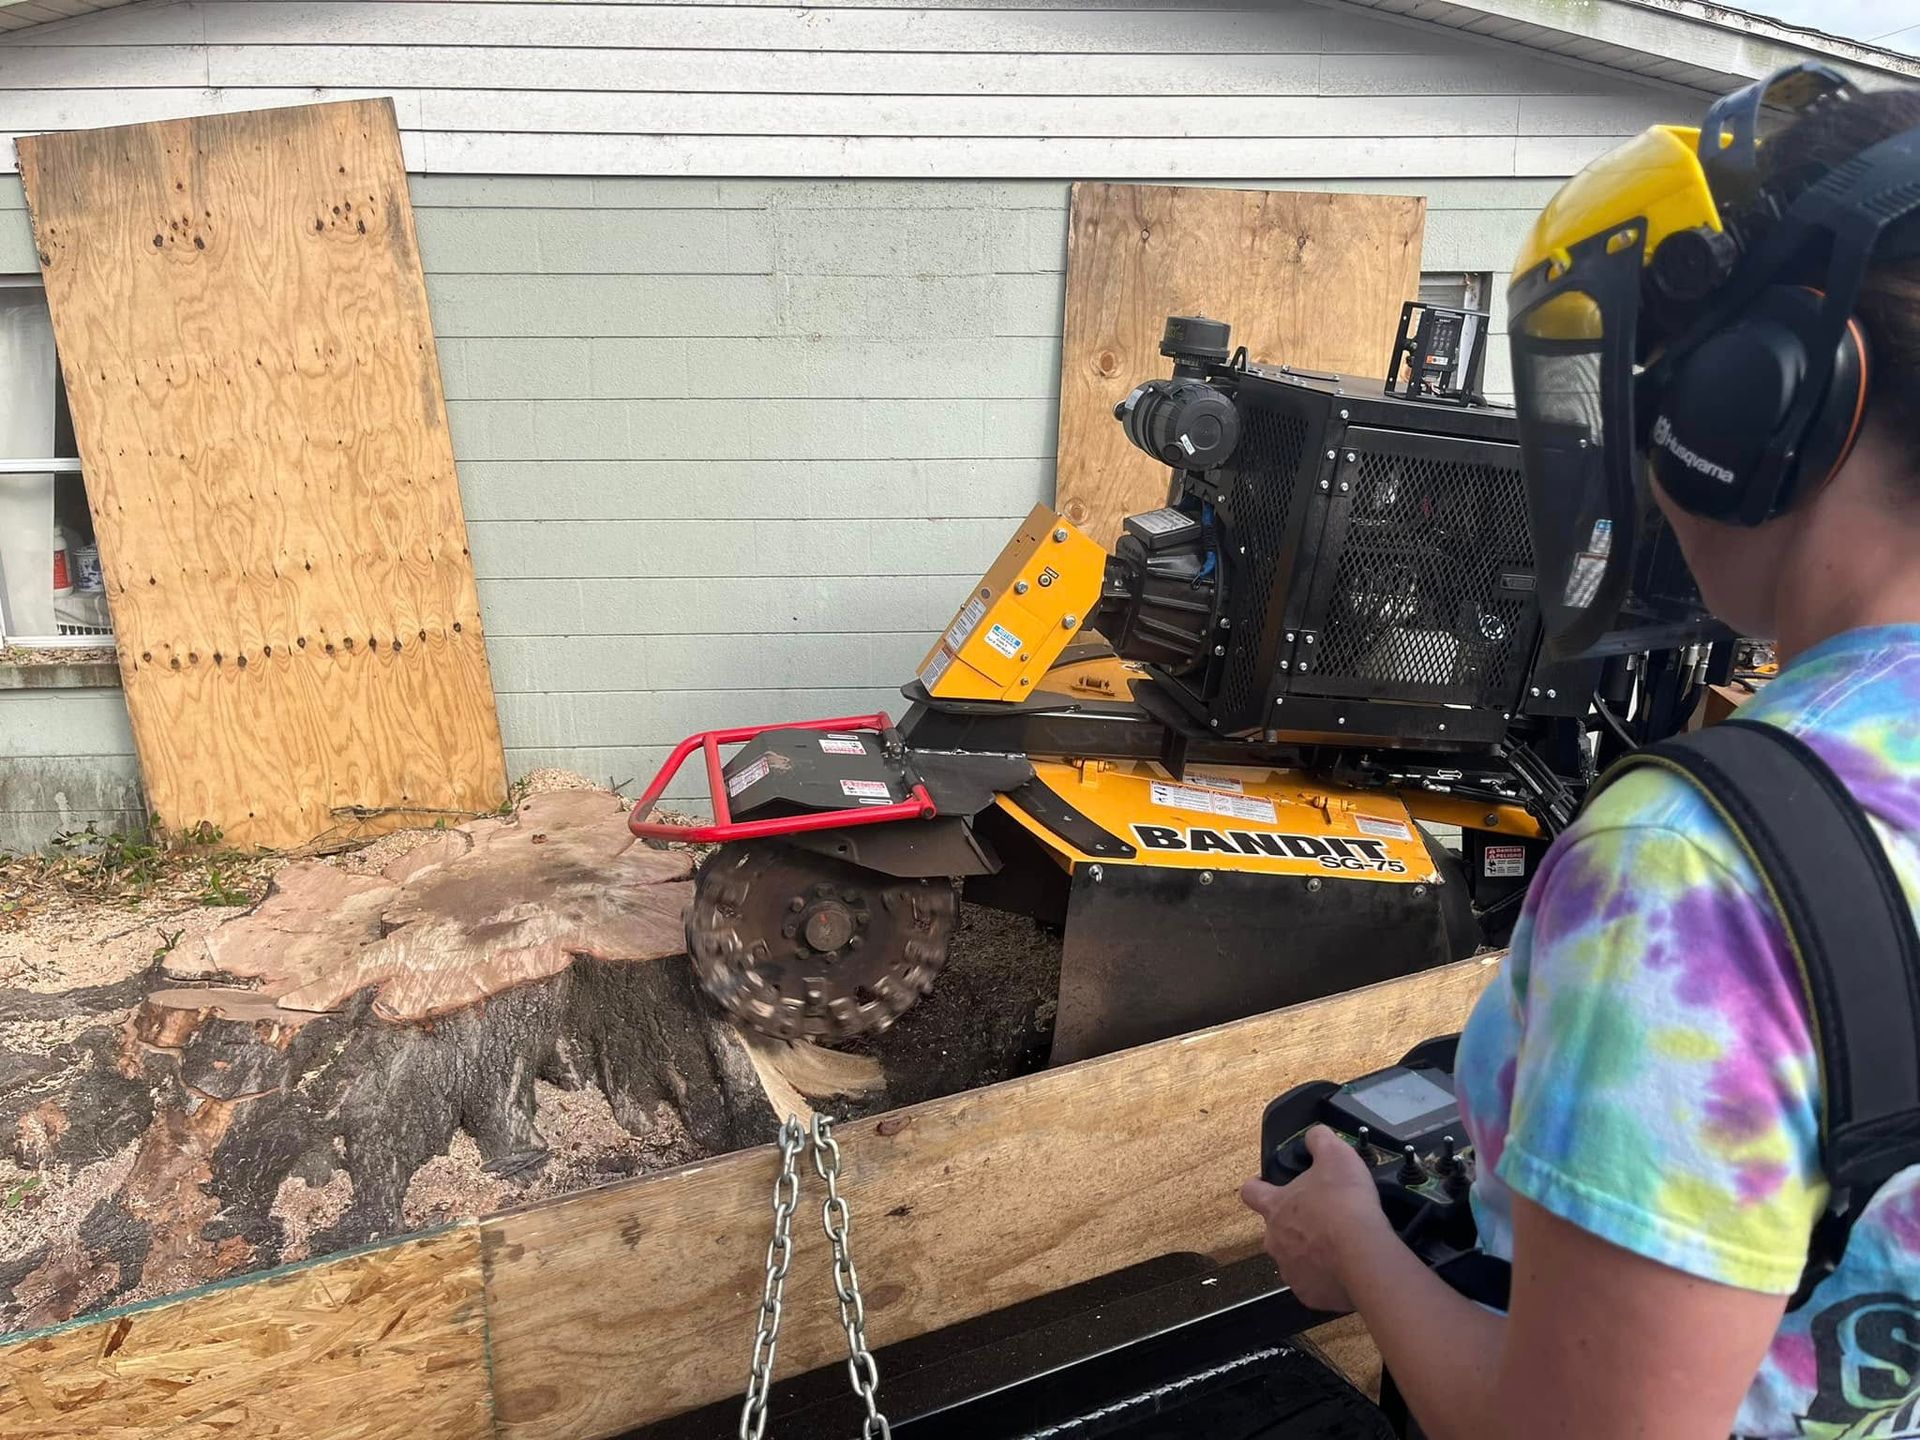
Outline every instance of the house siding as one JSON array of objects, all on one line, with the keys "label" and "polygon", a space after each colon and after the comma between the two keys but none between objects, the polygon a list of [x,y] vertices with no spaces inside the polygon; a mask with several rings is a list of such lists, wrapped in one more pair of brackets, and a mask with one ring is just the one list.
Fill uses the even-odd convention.
[{"label": "house siding", "polygon": [[[1052,495],[1070,175],[1421,194],[1429,201],[1425,269],[1503,272],[1526,225],[1563,176],[1599,147],[1692,103],[1500,45],[1306,5],[1203,14],[1173,43],[1169,10],[843,8],[813,37],[786,13],[739,6],[271,4],[137,7],[0,41],[0,133],[284,102],[392,86],[414,173],[411,187],[511,771],[561,765],[602,780],[645,782],[673,742],[699,727],[901,707],[897,687],[1026,509]],[[921,101],[836,103],[939,64],[956,94],[928,102],[926,125],[972,134],[852,135],[798,131],[917,126]],[[17,177],[0,175],[0,271],[31,271],[33,259]],[[655,134],[720,110],[743,135]],[[1032,93],[1043,86],[1140,90],[1147,100]],[[663,52],[682,90],[634,89]],[[765,88],[673,109],[695,85]],[[1504,344],[1489,347],[1489,389],[1508,388]],[[903,142],[912,161],[877,161],[863,141]],[[1046,171],[1005,145],[1051,145]],[[777,151],[720,144],[754,138],[792,143]],[[894,47],[892,69],[858,46]],[[620,136],[561,128],[619,123]],[[102,752],[117,775],[131,746]],[[695,49],[628,48],[647,37]],[[17,697],[0,693],[0,732]]]},{"label": "house siding", "polygon": [[1035,0],[998,7],[918,0],[782,8],[756,4],[247,2],[144,4],[0,37],[0,135],[380,93],[393,96],[410,170],[458,174],[1211,179],[1561,175],[1648,122],[1649,102],[1684,92],[1438,26],[1299,0],[1237,5],[1176,0]]}]

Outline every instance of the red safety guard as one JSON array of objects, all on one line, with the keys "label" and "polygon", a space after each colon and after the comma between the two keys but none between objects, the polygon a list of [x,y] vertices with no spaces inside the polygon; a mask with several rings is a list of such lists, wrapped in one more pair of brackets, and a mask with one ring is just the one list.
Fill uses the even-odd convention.
[{"label": "red safety guard", "polygon": [[[875,806],[861,806],[760,820],[736,821],[732,819],[719,746],[742,743],[770,730],[848,731],[859,730],[886,732],[893,728],[886,712],[871,715],[741,727],[698,733],[679,743],[630,814],[629,829],[641,838],[699,843],[720,843],[908,819],[933,819],[938,812],[923,783],[914,785],[909,799]],[[704,752],[715,822],[704,825],[679,825],[649,821],[645,818],[685,761],[698,749]]]}]

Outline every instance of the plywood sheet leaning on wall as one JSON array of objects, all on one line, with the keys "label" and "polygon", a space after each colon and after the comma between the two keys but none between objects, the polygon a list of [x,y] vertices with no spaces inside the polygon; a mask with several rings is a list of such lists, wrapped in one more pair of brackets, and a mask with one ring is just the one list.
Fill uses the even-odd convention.
[{"label": "plywood sheet leaning on wall", "polygon": [[1072,190],[1057,462],[1057,510],[1110,546],[1125,516],[1164,504],[1169,470],[1129,445],[1112,409],[1141,380],[1169,375],[1171,363],[1158,354],[1165,317],[1197,313],[1226,321],[1256,361],[1376,378],[1383,377],[1403,302],[1417,296],[1426,204],[1421,197],[1258,191],[1080,182]]},{"label": "plywood sheet leaning on wall", "polygon": [[137,749],[155,816],[177,830],[211,821],[235,843],[292,846],[493,809],[505,799],[504,762],[435,349],[393,110],[382,100],[263,111],[26,138],[17,146],[101,552]]}]

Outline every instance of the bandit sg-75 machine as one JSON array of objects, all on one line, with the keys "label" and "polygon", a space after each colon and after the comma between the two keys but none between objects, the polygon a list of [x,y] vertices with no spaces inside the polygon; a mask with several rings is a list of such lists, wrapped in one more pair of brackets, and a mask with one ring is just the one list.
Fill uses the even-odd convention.
[{"label": "bandit sg-75 machine", "polygon": [[[1068,1061],[1433,966],[1502,938],[1542,850],[1612,754],[1680,729],[1703,684],[1724,677],[1733,647],[1711,629],[1666,530],[1647,529],[1621,627],[1578,657],[1552,658],[1543,644],[1515,417],[1478,397],[1485,316],[1408,305],[1385,383],[1251,364],[1216,320],[1170,318],[1161,347],[1174,375],[1140,384],[1115,412],[1133,443],[1173,468],[1167,505],[1129,518],[1111,554],[1045,507],[1037,507],[971,592],[904,692],[910,707],[897,726],[884,714],[704,733],[681,744],[632,813],[641,837],[720,842],[699,871],[688,945],[707,993],[741,1021],[776,1037],[840,1040],[885,1028],[937,982],[962,897],[1063,927],[1063,966],[1053,1060]],[[716,820],[691,831],[647,818],[677,768],[702,753]]]}]

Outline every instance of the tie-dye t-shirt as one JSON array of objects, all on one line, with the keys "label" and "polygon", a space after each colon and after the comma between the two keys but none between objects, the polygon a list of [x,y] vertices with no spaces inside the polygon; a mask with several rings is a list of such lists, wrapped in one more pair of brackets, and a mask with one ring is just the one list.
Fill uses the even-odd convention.
[{"label": "tie-dye t-shirt", "polygon": [[[1734,837],[1687,782],[1652,769],[1633,772],[1603,793],[1547,854],[1515,931],[1509,959],[1469,1020],[1457,1060],[1465,1122],[1481,1160],[1473,1201],[1485,1246],[1510,1259],[1513,1193],[1611,1243],[1694,1275],[1745,1289],[1790,1295],[1800,1279],[1812,1225],[1828,1199],[1818,1157],[1819,1073],[1795,968],[1778,919]],[[1843,1262],[1802,1308],[1787,1314],[1738,1416],[1737,1434],[1758,1437],[1920,1437],[1920,1166],[1887,1183],[1855,1225]],[[1869,813],[1910,898],[1920,905],[1920,624],[1850,631],[1805,652],[1742,711],[1798,734],[1830,764]]]}]

